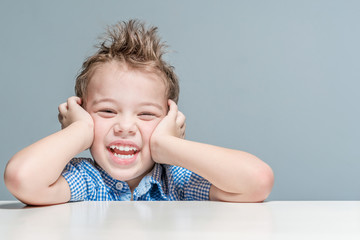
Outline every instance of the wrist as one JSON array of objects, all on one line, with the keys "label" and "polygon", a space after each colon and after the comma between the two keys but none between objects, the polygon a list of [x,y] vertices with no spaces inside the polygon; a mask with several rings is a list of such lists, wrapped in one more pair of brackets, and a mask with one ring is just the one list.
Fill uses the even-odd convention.
[{"label": "wrist", "polygon": [[157,137],[151,137],[150,142],[150,150],[151,156],[154,162],[160,163],[159,161],[160,157],[159,154],[161,151],[161,138]]},{"label": "wrist", "polygon": [[73,130],[78,132],[79,133],[74,136],[78,136],[80,141],[82,142],[83,150],[85,150],[91,147],[93,141],[94,135],[94,124],[86,121],[75,121],[77,122],[73,122],[68,128],[73,129]]},{"label": "wrist", "polygon": [[171,151],[172,141],[174,141],[174,139],[178,139],[178,138],[171,136],[163,136],[161,137],[151,138],[150,145],[150,149],[152,158],[155,162],[163,164],[168,164],[172,165],[173,164],[171,155]]}]

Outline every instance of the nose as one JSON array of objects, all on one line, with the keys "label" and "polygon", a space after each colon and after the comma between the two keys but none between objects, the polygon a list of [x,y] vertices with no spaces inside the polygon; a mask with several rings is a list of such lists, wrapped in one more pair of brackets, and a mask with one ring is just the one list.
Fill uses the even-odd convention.
[{"label": "nose", "polygon": [[115,135],[123,137],[135,135],[136,131],[136,126],[135,122],[132,118],[128,117],[123,117],[119,119],[118,119],[114,126],[114,133]]}]

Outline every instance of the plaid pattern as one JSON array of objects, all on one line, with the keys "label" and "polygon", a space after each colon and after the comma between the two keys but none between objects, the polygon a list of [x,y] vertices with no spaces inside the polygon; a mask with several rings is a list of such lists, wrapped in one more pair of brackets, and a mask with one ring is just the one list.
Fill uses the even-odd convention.
[{"label": "plaid pattern", "polygon": [[[162,200],[168,201],[191,200],[209,200],[209,192],[211,183],[200,176],[186,169],[180,167],[162,164],[155,164],[153,170],[142,179],[138,186],[134,191],[133,196],[133,200],[153,201]],[[122,201],[131,200],[131,192],[129,187],[126,182],[114,179],[91,159],[87,158],[73,158],[66,166],[62,174],[69,184],[71,192],[71,201]]]}]

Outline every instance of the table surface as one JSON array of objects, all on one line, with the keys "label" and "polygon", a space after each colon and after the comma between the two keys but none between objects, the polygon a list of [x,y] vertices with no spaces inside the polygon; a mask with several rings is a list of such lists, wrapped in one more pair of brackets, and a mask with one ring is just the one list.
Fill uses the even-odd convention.
[{"label": "table surface", "polygon": [[125,237],[129,239],[244,239],[328,239],[360,239],[360,201],[273,201],[261,203],[233,203],[209,202],[80,202],[41,207],[31,207],[15,201],[0,201],[0,227],[1,239],[120,239]]}]

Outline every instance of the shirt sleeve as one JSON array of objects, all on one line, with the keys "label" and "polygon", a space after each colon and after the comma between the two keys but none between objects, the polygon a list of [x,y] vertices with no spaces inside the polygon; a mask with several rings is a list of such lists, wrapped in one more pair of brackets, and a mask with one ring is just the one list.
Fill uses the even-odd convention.
[{"label": "shirt sleeve", "polygon": [[188,170],[186,171],[189,171],[185,175],[184,190],[184,194],[185,200],[194,201],[200,201],[209,200],[209,193],[211,185],[209,181],[197,174]]},{"label": "shirt sleeve", "polygon": [[86,200],[87,192],[87,184],[84,175],[85,173],[84,168],[83,159],[74,158],[68,163],[62,173],[62,175],[66,180],[68,183],[70,187],[71,193],[71,197],[70,202],[77,201],[81,201]]}]

